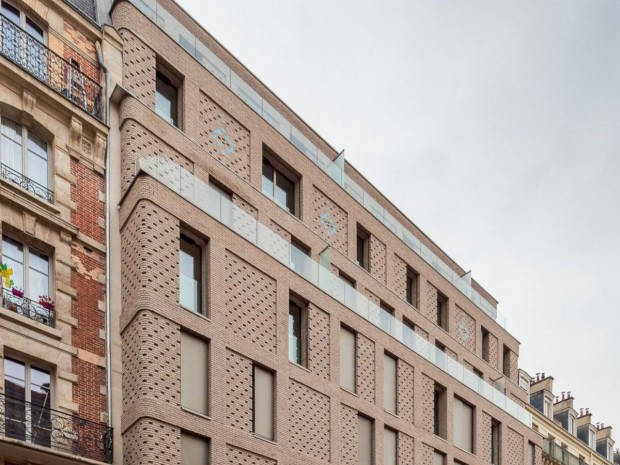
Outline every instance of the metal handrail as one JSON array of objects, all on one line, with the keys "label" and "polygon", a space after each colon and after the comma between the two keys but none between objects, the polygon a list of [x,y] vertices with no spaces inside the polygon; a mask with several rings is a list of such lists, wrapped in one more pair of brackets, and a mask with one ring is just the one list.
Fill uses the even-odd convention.
[{"label": "metal handrail", "polygon": [[33,402],[30,402],[0,393],[0,434],[8,438],[20,440],[37,445],[69,453],[78,456],[106,463],[112,463],[113,442],[112,428],[104,424],[94,422],[75,416],[64,413]]},{"label": "metal handrail", "polygon": [[101,86],[62,57],[52,51],[33,36],[11,21],[4,15],[0,14],[0,55],[3,55],[49,87],[62,95],[67,99],[96,118],[102,121],[102,93]]},{"label": "metal handrail", "polygon": [[561,447],[557,444],[548,440],[546,437],[543,442],[543,452],[549,456],[556,461],[564,465],[586,465],[586,463],[578,457],[572,454],[565,449]]},{"label": "metal handrail", "polygon": [[54,204],[54,195],[53,191],[40,184],[24,175],[24,174],[4,164],[0,163],[0,178],[2,178],[12,182],[20,187],[50,203]]},{"label": "metal handrail", "polygon": [[51,327],[55,327],[55,309],[52,307],[47,308],[40,304],[26,297],[18,295],[11,289],[2,288],[1,303],[4,308],[14,311],[19,314],[31,319],[47,325]]}]

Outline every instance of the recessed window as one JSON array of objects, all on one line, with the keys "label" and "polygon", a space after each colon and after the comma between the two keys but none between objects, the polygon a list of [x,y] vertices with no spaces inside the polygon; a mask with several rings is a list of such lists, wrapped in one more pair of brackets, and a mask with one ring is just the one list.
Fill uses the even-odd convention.
[{"label": "recessed window", "polygon": [[[45,80],[47,76],[47,50],[44,46],[45,40],[45,34],[43,28],[21,10],[2,0],[0,3],[0,12],[6,19],[2,26],[2,40],[0,45],[1,53],[13,61],[25,67],[32,74],[39,79]],[[28,34],[28,40],[25,40],[20,28]]]},{"label": "recessed window", "polygon": [[284,172],[284,168],[278,167],[269,160],[263,157],[262,174],[262,192],[272,199],[288,212],[294,215],[298,216],[295,203],[295,189],[297,180],[291,175]]},{"label": "recessed window", "polygon": [[180,240],[179,268],[180,274],[179,296],[181,306],[187,309],[195,312],[204,314],[203,291],[205,283],[203,267],[204,247],[204,243],[186,234],[182,234]]},{"label": "recessed window", "polygon": [[342,281],[344,290],[344,304],[350,308],[355,309],[357,301],[357,292],[355,288],[356,283],[354,279],[339,270],[338,278]]},{"label": "recessed window", "polygon": [[369,247],[369,233],[358,224],[357,226],[356,243],[356,256],[357,264],[361,267],[370,272]]},{"label": "recessed window", "polygon": [[446,456],[442,452],[435,450],[434,452],[433,465],[446,465]]},{"label": "recessed window", "polygon": [[158,70],[156,73],[156,95],[155,104],[156,112],[164,119],[171,124],[178,127],[178,88],[172,81],[168,74]]},{"label": "recessed window", "polygon": [[372,465],[373,461],[373,420],[358,414],[358,465]]},{"label": "recessed window", "polygon": [[485,362],[490,363],[490,333],[483,327],[481,328],[482,342],[482,357]]},{"label": "recessed window", "polygon": [[413,349],[415,328],[415,324],[409,320],[403,317],[403,340],[404,344]]},{"label": "recessed window", "polygon": [[307,307],[299,302],[290,300],[289,305],[289,360],[299,365],[307,367]]},{"label": "recessed window", "polygon": [[290,255],[290,265],[293,270],[308,279],[312,279],[315,273],[313,271],[313,262],[310,257],[310,248],[293,237],[291,240]]},{"label": "recessed window", "polygon": [[434,402],[433,406],[434,410],[434,434],[445,439],[447,436],[447,396],[445,387],[435,382],[434,393]]},{"label": "recessed window", "polygon": [[461,449],[473,454],[474,442],[474,407],[457,397],[454,397],[453,408],[453,422],[454,444]]},{"label": "recessed window", "polygon": [[406,278],[406,302],[413,306],[416,307],[418,306],[418,289],[419,275],[412,269],[408,267]]},{"label": "recessed window", "polygon": [[[536,461],[535,456],[535,446],[532,442],[528,442],[528,446],[526,454],[527,454],[526,461],[526,465],[535,465]],[[585,460],[582,461],[585,462]]]},{"label": "recessed window", "polygon": [[384,409],[390,413],[397,414],[397,388],[398,384],[397,371],[397,359],[388,353],[384,353]]},{"label": "recessed window", "polygon": [[182,431],[181,434],[181,465],[207,465],[210,463],[209,442],[207,439]]},{"label": "recessed window", "polygon": [[437,325],[446,330],[448,330],[448,299],[443,295],[438,293],[436,307],[437,307],[436,316],[436,321]]},{"label": "recessed window", "polygon": [[511,376],[511,367],[510,363],[511,359],[511,353],[510,349],[506,346],[504,344],[503,349],[503,373],[506,377],[510,378]]},{"label": "recessed window", "polygon": [[53,197],[48,188],[49,181],[48,152],[48,146],[44,141],[24,126],[2,116],[1,131],[0,156],[1,167],[0,176],[14,183],[49,202],[53,202]]},{"label": "recessed window", "polygon": [[184,332],[181,332],[181,402],[182,406],[202,414],[208,414],[209,400],[209,356],[208,343],[202,339]]},{"label": "recessed window", "polygon": [[211,215],[227,225],[232,225],[233,213],[232,215],[233,210],[232,193],[217,183],[210,179],[208,186],[207,212]]},{"label": "recessed window", "polygon": [[491,465],[499,465],[500,457],[500,423],[493,419],[491,423]]},{"label": "recessed window", "polygon": [[391,429],[386,427],[384,430],[384,458],[383,465],[397,465],[398,461],[397,457],[398,453],[397,449],[398,437],[398,433]]},{"label": "recessed window", "polygon": [[341,387],[351,392],[356,392],[356,334],[345,327],[341,327],[340,332],[340,383]]},{"label": "recessed window", "polygon": [[38,445],[49,447],[51,443],[51,436],[52,428],[50,411],[51,405],[51,375],[49,371],[28,362],[6,357],[4,361],[4,391],[5,395],[4,418],[4,434],[10,438],[32,442]]},{"label": "recessed window", "polygon": [[386,333],[392,334],[392,328],[394,317],[393,318],[394,313],[394,309],[384,302],[382,300],[380,303],[380,326]]},{"label": "recessed window", "polygon": [[257,365],[253,365],[253,432],[259,436],[272,440],[274,439],[275,432],[274,423],[274,403],[275,399],[274,394],[274,373]]}]

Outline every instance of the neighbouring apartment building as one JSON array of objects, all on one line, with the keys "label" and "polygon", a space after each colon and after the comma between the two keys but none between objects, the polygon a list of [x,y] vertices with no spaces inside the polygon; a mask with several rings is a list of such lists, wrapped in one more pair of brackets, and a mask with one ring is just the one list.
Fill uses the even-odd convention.
[{"label": "neighbouring apartment building", "polygon": [[172,0],[119,0],[111,7],[111,22],[123,41],[122,81],[112,95],[111,152],[112,191],[112,246],[121,250],[115,269],[119,281],[112,298],[112,318],[119,330],[112,346],[122,357],[122,367],[113,372],[114,410],[124,452],[114,460],[128,464],[313,464],[542,465],[542,437],[532,430],[526,392],[518,383],[518,341],[507,331],[494,298],[426,236],[323,139]]},{"label": "neighbouring apartment building", "polygon": [[113,442],[108,413],[105,307],[106,218],[105,155],[107,138],[105,77],[98,50],[114,48],[120,65],[120,43],[111,30],[111,42],[97,24],[94,0],[0,0],[0,256],[2,281],[0,305],[0,464],[44,464],[111,463]]},{"label": "neighbouring apartment building", "polygon": [[553,377],[538,373],[532,378],[520,369],[520,377],[521,385],[528,388],[530,397],[528,409],[532,414],[532,428],[543,437],[543,464],[548,465],[614,465],[614,441],[611,434],[612,428],[598,422],[593,425],[592,416],[588,408],[580,408],[578,413],[574,405],[574,399],[571,392],[562,391],[560,396],[555,396],[553,392]]}]

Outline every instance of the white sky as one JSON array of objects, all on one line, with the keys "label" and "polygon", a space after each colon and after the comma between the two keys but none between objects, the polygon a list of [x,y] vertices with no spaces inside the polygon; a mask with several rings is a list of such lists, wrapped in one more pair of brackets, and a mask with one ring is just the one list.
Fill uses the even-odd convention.
[{"label": "white sky", "polygon": [[620,235],[620,0],[463,1],[459,0],[328,1],[321,0],[179,0],[182,6],[339,151],[346,148],[346,157],[393,202],[500,301],[500,311],[508,317],[511,332],[522,342],[520,366],[532,374],[543,371],[555,377],[555,392],[572,391],[577,407],[590,407],[596,421],[617,427],[615,438],[620,442],[620,404],[616,400],[619,380]]}]

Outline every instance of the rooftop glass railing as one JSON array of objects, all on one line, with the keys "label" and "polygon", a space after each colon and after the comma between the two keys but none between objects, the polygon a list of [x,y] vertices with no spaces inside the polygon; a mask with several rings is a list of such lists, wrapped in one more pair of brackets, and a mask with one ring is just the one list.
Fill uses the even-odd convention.
[{"label": "rooftop glass railing", "polygon": [[276,110],[249,85],[155,0],[128,0],[160,27],[163,31],[183,48],[242,100],[352,196],[356,200],[406,244],[410,248],[502,327],[507,329],[507,322],[497,309],[474,289],[467,275],[462,276],[451,268],[398,221],[367,192],[363,188],[344,172],[344,161],[334,162],[311,142],[281,114]]},{"label": "rooftop glass railing", "polygon": [[531,414],[525,409],[461,364],[447,355],[359,292],[352,286],[283,238],[232,202],[220,192],[196,177],[176,163],[164,157],[146,156],[139,159],[137,168],[152,177],[196,206],[316,286],[350,309],[447,373],[525,424],[531,427]]}]

